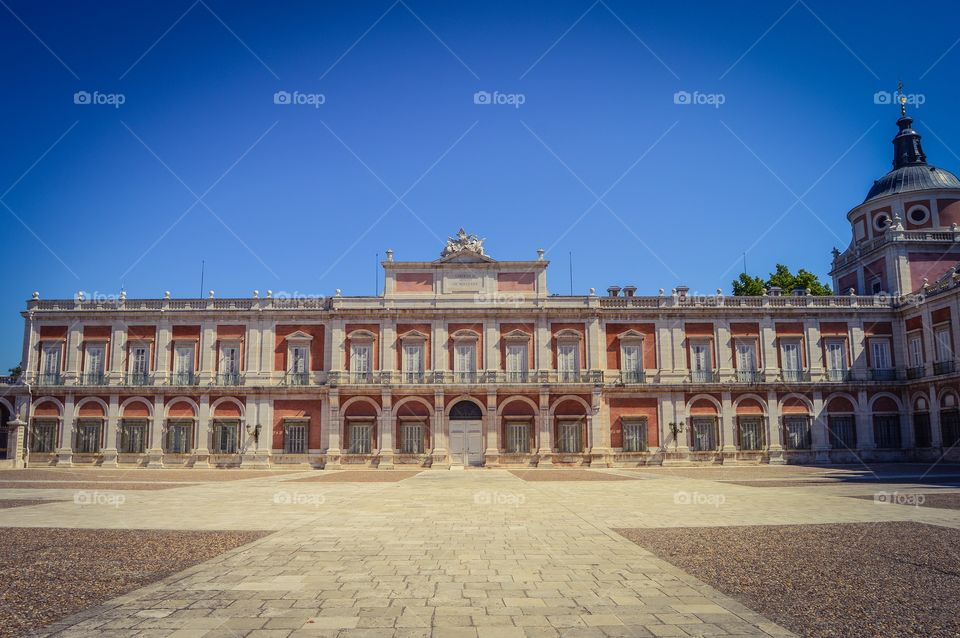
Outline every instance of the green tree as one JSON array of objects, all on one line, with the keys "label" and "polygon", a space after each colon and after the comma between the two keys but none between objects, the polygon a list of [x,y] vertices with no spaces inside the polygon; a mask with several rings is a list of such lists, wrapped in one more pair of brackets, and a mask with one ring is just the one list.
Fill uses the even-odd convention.
[{"label": "green tree", "polygon": [[15,379],[19,378],[22,374],[22,370],[20,365],[9,369],[9,376]]},{"label": "green tree", "polygon": [[830,286],[821,282],[815,274],[801,268],[796,274],[792,273],[788,267],[782,264],[777,264],[774,272],[770,273],[766,282],[759,277],[753,276],[742,273],[738,279],[732,282],[733,294],[737,296],[758,296],[763,294],[764,290],[768,290],[772,287],[779,287],[786,293],[790,293],[796,288],[802,288],[810,291],[811,295],[822,296],[832,295],[833,291]]}]

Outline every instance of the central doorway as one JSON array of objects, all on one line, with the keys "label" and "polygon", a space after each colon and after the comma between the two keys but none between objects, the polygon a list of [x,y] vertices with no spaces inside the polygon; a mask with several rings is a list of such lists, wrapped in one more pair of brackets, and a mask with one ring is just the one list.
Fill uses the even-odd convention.
[{"label": "central doorway", "polygon": [[451,409],[449,416],[449,452],[452,466],[479,466],[483,464],[483,440],[482,411],[477,405],[469,401],[464,400],[455,404]]}]

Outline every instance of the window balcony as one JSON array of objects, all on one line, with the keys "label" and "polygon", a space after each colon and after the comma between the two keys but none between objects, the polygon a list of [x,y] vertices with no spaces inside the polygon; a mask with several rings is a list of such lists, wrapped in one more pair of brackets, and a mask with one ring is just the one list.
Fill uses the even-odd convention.
[{"label": "window balcony", "polygon": [[622,384],[641,384],[645,382],[645,373],[641,370],[626,370],[621,372],[620,377]]},{"label": "window balcony", "polygon": [[426,383],[426,373],[422,371],[407,371],[400,373],[400,379],[402,384],[422,384]]},{"label": "window balcony", "polygon": [[368,385],[380,381],[380,376],[376,375],[372,372],[360,372],[352,371],[347,373],[347,383],[352,384]]},{"label": "window balcony", "polygon": [[893,381],[897,380],[897,370],[893,368],[875,368],[871,370],[871,379],[875,381]]},{"label": "window balcony", "polygon": [[86,386],[98,386],[107,385],[107,378],[105,374],[101,372],[97,373],[84,373],[80,378],[80,384]]},{"label": "window balcony", "polygon": [[922,378],[925,374],[925,370],[924,366],[917,366],[913,367],[906,368],[906,377],[911,380],[916,379]]},{"label": "window balcony", "polygon": [[289,386],[305,386],[310,385],[310,373],[306,372],[288,372],[285,376],[285,384]]},{"label": "window balcony", "polygon": [[526,371],[507,371],[509,372],[495,373],[499,381],[501,377],[504,383],[515,384],[523,384],[536,382],[536,375]]},{"label": "window balcony", "polygon": [[191,372],[175,372],[171,374],[170,385],[179,386],[191,386],[196,385],[197,379],[195,373]]},{"label": "window balcony", "polygon": [[950,374],[954,372],[956,367],[955,362],[956,361],[950,360],[946,361],[941,361],[933,363],[933,370],[935,375],[939,375]]},{"label": "window balcony", "polygon": [[242,379],[240,373],[221,373],[217,375],[216,381],[216,385],[223,386],[238,386],[242,384]]},{"label": "window balcony", "polygon": [[125,378],[125,385],[130,386],[147,386],[153,384],[152,376],[144,373],[128,373]]},{"label": "window balcony", "polygon": [[480,376],[477,371],[454,371],[452,374],[452,383],[457,384],[475,384],[479,382]]},{"label": "window balcony", "polygon": [[54,386],[63,385],[63,378],[60,372],[54,373],[42,373],[37,376],[37,385]]},{"label": "window balcony", "polygon": [[717,372],[710,370],[702,370],[698,371],[692,371],[690,374],[690,383],[715,383],[719,382],[719,375]]},{"label": "window balcony", "polygon": [[810,375],[808,371],[802,370],[781,370],[781,378],[783,383],[804,383],[810,381]]},{"label": "window balcony", "polygon": [[842,382],[849,381],[851,377],[849,369],[828,369],[826,372],[827,380],[833,382]]},{"label": "window balcony", "polygon": [[756,384],[764,381],[763,373],[756,370],[736,370],[736,379],[738,383]]}]

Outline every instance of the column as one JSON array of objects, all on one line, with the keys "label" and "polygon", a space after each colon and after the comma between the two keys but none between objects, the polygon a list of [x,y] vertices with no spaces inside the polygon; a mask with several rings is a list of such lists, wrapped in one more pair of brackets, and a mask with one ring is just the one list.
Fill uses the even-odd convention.
[{"label": "column", "polygon": [[485,465],[489,467],[498,465],[499,461],[500,446],[499,441],[499,426],[500,420],[498,412],[498,398],[495,390],[487,393],[487,401],[485,422],[486,436]]},{"label": "column", "polygon": [[328,446],[326,452],[328,465],[333,462],[338,464],[340,453],[341,417],[339,407],[339,394],[336,389],[332,389],[329,396],[327,415]]},{"label": "column", "polygon": [[855,412],[858,449],[863,450],[872,450],[875,446],[872,423],[872,417],[866,391],[861,389],[858,393],[858,404]]},{"label": "column", "polygon": [[172,336],[172,331],[169,321],[165,320],[160,320],[157,330],[156,359],[156,383],[163,383],[168,378],[168,374],[170,370],[170,347]]},{"label": "column", "polygon": [[731,392],[725,391],[721,393],[721,416],[720,414],[722,437],[722,451],[724,455],[735,455],[737,450],[734,431],[734,422],[735,418]]},{"label": "column", "polygon": [[767,381],[776,380],[779,375],[778,358],[776,346],[776,335],[774,322],[769,317],[760,323],[760,347],[762,351],[761,357],[764,364],[764,374]]},{"label": "column", "polygon": [[674,369],[675,377],[679,379],[686,378],[688,374],[688,368],[687,355],[685,341],[685,333],[683,325],[678,321],[674,321],[671,328],[672,338],[673,357],[675,367]]},{"label": "column", "polygon": [[831,448],[828,434],[827,413],[821,391],[815,390],[813,393],[813,410],[811,428],[812,426],[812,447],[815,454],[815,458],[817,462],[829,462],[830,458],[829,452]]},{"label": "column", "polygon": [[673,355],[672,340],[672,335],[670,329],[658,322],[656,326],[656,339],[655,344],[656,346],[658,371],[661,379],[669,377],[676,367],[676,361]]},{"label": "column", "polygon": [[824,372],[823,350],[821,346],[821,340],[818,322],[815,319],[809,318],[804,320],[804,332],[811,377],[812,381],[822,379]]},{"label": "column", "polygon": [[64,403],[64,410],[62,416],[59,447],[56,451],[57,457],[57,465],[72,466],[72,449],[74,428],[76,415],[74,394],[67,394]]},{"label": "column", "polygon": [[126,324],[121,321],[112,321],[111,337],[109,346],[110,350],[110,356],[105,369],[107,376],[111,383],[123,383],[126,371],[123,366],[127,344],[127,337]]},{"label": "column", "polygon": [[381,370],[388,372],[393,372],[397,370],[397,353],[399,346],[397,339],[396,321],[392,318],[388,318],[383,321],[382,328],[381,349]]},{"label": "column", "polygon": [[767,396],[767,425],[768,445],[770,460],[770,464],[784,464],[783,453],[783,437],[780,411],[779,408],[778,397],[775,391],[768,391]]},{"label": "column", "polygon": [[541,392],[539,398],[539,447],[537,453],[539,457],[539,466],[552,466],[552,420],[549,413],[549,392]]},{"label": "column", "polygon": [[900,412],[900,422],[901,446],[903,450],[913,450],[915,447],[915,442],[914,429],[912,419],[912,410],[910,406],[910,398],[908,392],[902,391],[900,394],[901,407]]},{"label": "column", "polygon": [[204,321],[201,325],[200,362],[200,373],[199,378],[201,383],[211,381],[215,379],[217,363],[217,345],[216,324],[211,321]]},{"label": "column", "polygon": [[599,317],[595,316],[588,319],[586,332],[587,342],[587,359],[590,370],[605,370],[607,366],[603,360],[603,356],[606,351],[601,323]]},{"label": "column", "polygon": [[66,349],[66,369],[65,382],[70,383],[78,379],[81,373],[81,356],[82,334],[82,324],[78,321],[71,324],[68,330]]},{"label": "column", "polygon": [[928,405],[931,433],[931,446],[935,449],[941,448],[943,444],[942,429],[940,416],[939,401],[937,394],[936,385],[930,384],[928,388]]},{"label": "column", "polygon": [[[923,304],[921,308],[922,322],[921,338],[923,347],[924,364],[925,374],[931,374],[933,370],[933,364],[936,359],[935,348],[935,339],[932,327],[932,321],[931,312],[928,304]],[[939,404],[935,401],[930,404],[931,420],[931,427],[932,429],[933,412]]]},{"label": "column", "polygon": [[109,400],[108,413],[107,413],[105,437],[104,436],[105,445],[103,452],[103,467],[115,467],[117,464],[118,448],[119,444],[118,437],[119,405],[119,399],[118,395],[110,395]]},{"label": "column", "polygon": [[721,379],[732,378],[733,374],[732,335],[731,337],[730,323],[727,319],[716,322],[716,345],[718,362],[717,363],[717,371],[721,375]]},{"label": "column", "polygon": [[[197,466],[202,466],[208,463],[210,451],[211,429],[211,416],[210,397],[206,393],[200,396],[198,404],[199,410],[197,424],[197,432],[195,456],[197,457]],[[245,437],[247,432],[243,432],[240,436]],[[243,437],[238,440],[243,441]]]},{"label": "column", "polygon": [[676,392],[672,394],[674,406],[673,408],[677,424],[683,427],[683,431],[678,433],[674,445],[674,451],[682,455],[688,455],[690,451],[690,447],[689,443],[691,435],[692,425],[692,419],[686,414],[685,397],[682,392]]},{"label": "column", "polygon": [[396,420],[397,418],[392,406],[392,396],[389,389],[384,389],[381,394],[381,413],[378,425],[379,452],[380,458],[379,463],[379,467],[383,469],[390,469],[394,467],[394,456],[396,446],[394,440],[394,434],[396,430]]},{"label": "column", "polygon": [[852,368],[853,372],[853,378],[856,380],[866,380],[869,373],[867,366],[865,351],[866,346],[863,325],[863,320],[859,319],[849,326],[850,338],[850,346],[853,364]]},{"label": "column", "polygon": [[499,338],[496,319],[488,318],[484,318],[484,346],[483,369],[489,372],[495,372],[500,370],[501,366],[499,348]]},{"label": "column", "polygon": [[432,364],[429,364],[429,368],[434,371],[445,371],[447,368],[447,358],[448,354],[447,343],[447,333],[443,320],[435,319],[432,324],[431,337],[431,354]]},{"label": "column", "polygon": [[552,366],[550,328],[546,318],[547,317],[540,315],[537,320],[535,345],[536,351],[536,367],[539,372],[544,373],[550,370]]},{"label": "column", "polygon": [[162,394],[154,397],[153,417],[153,421],[150,433],[150,445],[147,451],[148,461],[147,468],[162,468],[163,450],[164,418],[164,402]]},{"label": "column", "polygon": [[332,337],[331,360],[331,371],[340,372],[344,371],[344,351],[345,345],[344,322],[342,318],[338,317],[333,319],[331,329]]},{"label": "column", "polygon": [[[434,466],[441,467],[449,466],[448,449],[447,451],[448,439],[446,429],[446,420],[444,417],[444,395],[442,389],[436,389],[434,395],[434,410],[432,430],[432,434],[433,450],[432,454]],[[445,336],[447,330],[443,329]]]},{"label": "column", "polygon": [[[590,433],[589,437],[591,465],[595,467],[609,467],[611,449],[609,445],[609,422],[604,420],[606,413],[603,409],[601,392],[600,388],[594,388],[591,399],[591,411],[588,415],[587,422]],[[608,436],[603,435],[605,429]]]}]

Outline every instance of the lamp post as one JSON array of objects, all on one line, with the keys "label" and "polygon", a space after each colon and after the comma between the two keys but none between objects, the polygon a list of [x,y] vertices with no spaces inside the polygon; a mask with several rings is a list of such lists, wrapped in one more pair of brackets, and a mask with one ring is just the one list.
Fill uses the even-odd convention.
[{"label": "lamp post", "polygon": [[673,436],[675,451],[676,452],[678,448],[678,435],[684,432],[685,427],[685,423],[683,419],[675,422],[669,422],[668,425],[672,435]]}]

